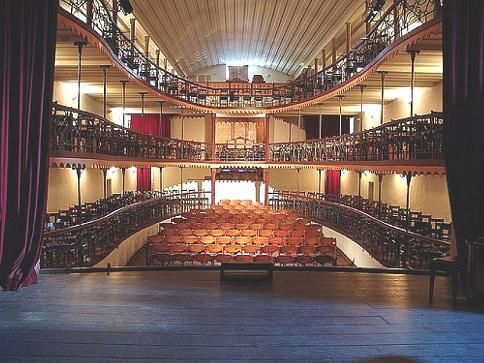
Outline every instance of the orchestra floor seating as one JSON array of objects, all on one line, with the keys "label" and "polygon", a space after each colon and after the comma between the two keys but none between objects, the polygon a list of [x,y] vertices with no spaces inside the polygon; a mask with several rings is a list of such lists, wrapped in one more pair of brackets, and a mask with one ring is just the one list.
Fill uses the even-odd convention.
[{"label": "orchestra floor seating", "polygon": [[287,210],[274,210],[259,203],[237,200],[226,200],[208,210],[194,210],[180,217],[174,218],[168,223],[160,223],[160,234],[150,237],[146,251],[147,265],[183,265],[188,264],[203,265],[233,262],[248,263],[254,262],[265,263],[274,263],[281,266],[351,265],[349,259],[338,250],[334,238],[324,236],[321,231],[321,225],[313,223]]},{"label": "orchestra floor seating", "polygon": [[149,359],[156,362],[207,361],[339,362],[481,362],[484,355],[484,315],[476,308],[452,309],[450,280],[437,276],[433,305],[428,304],[428,276],[353,272],[274,271],[274,281],[234,280],[220,283],[219,271],[166,271],[152,271],[97,273],[41,274],[39,284],[16,293],[4,292],[0,294],[0,362],[141,362]]}]

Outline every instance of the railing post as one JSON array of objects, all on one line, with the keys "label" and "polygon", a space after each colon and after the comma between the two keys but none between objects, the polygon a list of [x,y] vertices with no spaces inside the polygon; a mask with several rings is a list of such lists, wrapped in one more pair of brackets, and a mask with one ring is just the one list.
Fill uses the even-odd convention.
[{"label": "railing post", "polygon": [[407,189],[406,192],[406,230],[408,231],[409,226],[410,208],[410,190],[412,175],[411,173],[407,173],[406,176]]},{"label": "railing post", "polygon": [[91,27],[92,26],[93,12],[93,0],[87,0],[86,9],[86,24]]},{"label": "railing post", "polygon": [[267,206],[269,205],[269,182],[270,184],[269,175],[269,170],[267,169],[263,169],[263,173],[264,191],[264,205]]},{"label": "railing post", "polygon": [[414,117],[414,97],[415,77],[415,65],[416,55],[420,53],[420,50],[415,48],[407,48],[407,54],[408,52],[411,58],[411,90],[410,111],[410,117]]},{"label": "railing post", "polygon": [[378,198],[380,199],[378,201],[379,209],[378,215],[379,219],[381,217],[382,201],[382,188],[383,174],[378,174],[378,179],[379,183],[378,186],[379,194]]},{"label": "railing post", "polygon": [[126,97],[126,84],[129,82],[126,80],[121,80],[122,88],[122,127],[124,128],[126,127],[125,122],[125,115]]},{"label": "railing post", "polygon": [[211,116],[211,160],[215,160],[216,158],[216,145],[215,141],[217,139],[215,138],[216,134],[216,114],[212,113]]},{"label": "railing post", "polygon": [[216,176],[216,169],[211,169],[211,207],[214,207],[215,205],[215,194]]},{"label": "railing post", "polygon": [[267,113],[265,117],[264,130],[264,141],[265,159],[264,157],[265,162],[267,162],[271,160],[270,153],[269,143],[270,137],[269,131],[270,119],[271,114]]},{"label": "railing post", "polygon": [[383,124],[384,122],[384,95],[385,81],[385,77],[387,73],[388,72],[382,71],[378,71],[379,75],[380,73],[381,81],[381,105],[380,120],[380,124]]}]

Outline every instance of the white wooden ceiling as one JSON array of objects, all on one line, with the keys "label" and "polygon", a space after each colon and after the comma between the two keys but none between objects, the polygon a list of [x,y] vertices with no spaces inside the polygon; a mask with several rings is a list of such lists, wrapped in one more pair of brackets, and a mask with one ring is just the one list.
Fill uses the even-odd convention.
[{"label": "white wooden ceiling", "polygon": [[364,0],[131,0],[135,16],[172,64],[176,64],[187,75],[197,74],[203,68],[217,64],[240,65],[246,64],[264,66],[293,76],[298,74],[304,66],[311,63],[325,45],[342,30],[346,22],[357,17],[361,18],[364,7]]}]

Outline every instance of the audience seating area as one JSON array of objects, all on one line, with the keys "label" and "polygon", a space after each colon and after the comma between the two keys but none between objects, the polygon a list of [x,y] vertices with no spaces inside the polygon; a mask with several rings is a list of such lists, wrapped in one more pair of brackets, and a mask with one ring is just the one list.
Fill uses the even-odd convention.
[{"label": "audience seating area", "polygon": [[335,265],[341,252],[337,250],[335,239],[326,237],[321,233],[321,225],[313,223],[286,210],[274,210],[260,204],[249,201],[230,200],[223,201],[212,209],[202,210],[194,210],[180,217],[173,218],[170,223],[161,223],[159,234],[149,238],[147,249],[147,265],[193,264],[204,265],[213,265],[225,262],[271,262],[283,266],[289,265],[298,266]]}]

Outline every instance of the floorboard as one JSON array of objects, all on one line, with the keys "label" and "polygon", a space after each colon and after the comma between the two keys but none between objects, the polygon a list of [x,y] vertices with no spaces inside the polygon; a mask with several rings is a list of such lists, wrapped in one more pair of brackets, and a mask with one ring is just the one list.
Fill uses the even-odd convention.
[{"label": "floorboard", "polygon": [[264,361],[441,362],[484,361],[484,313],[476,309],[468,309],[461,300],[457,309],[451,308],[449,282],[445,277],[437,277],[433,306],[427,303],[428,276],[334,272],[274,272],[274,282],[247,279],[220,282],[218,271],[152,271],[138,272],[68,274],[42,274],[38,285],[16,292],[0,292],[0,361],[76,362],[85,361],[119,362],[151,360],[160,361]]}]

